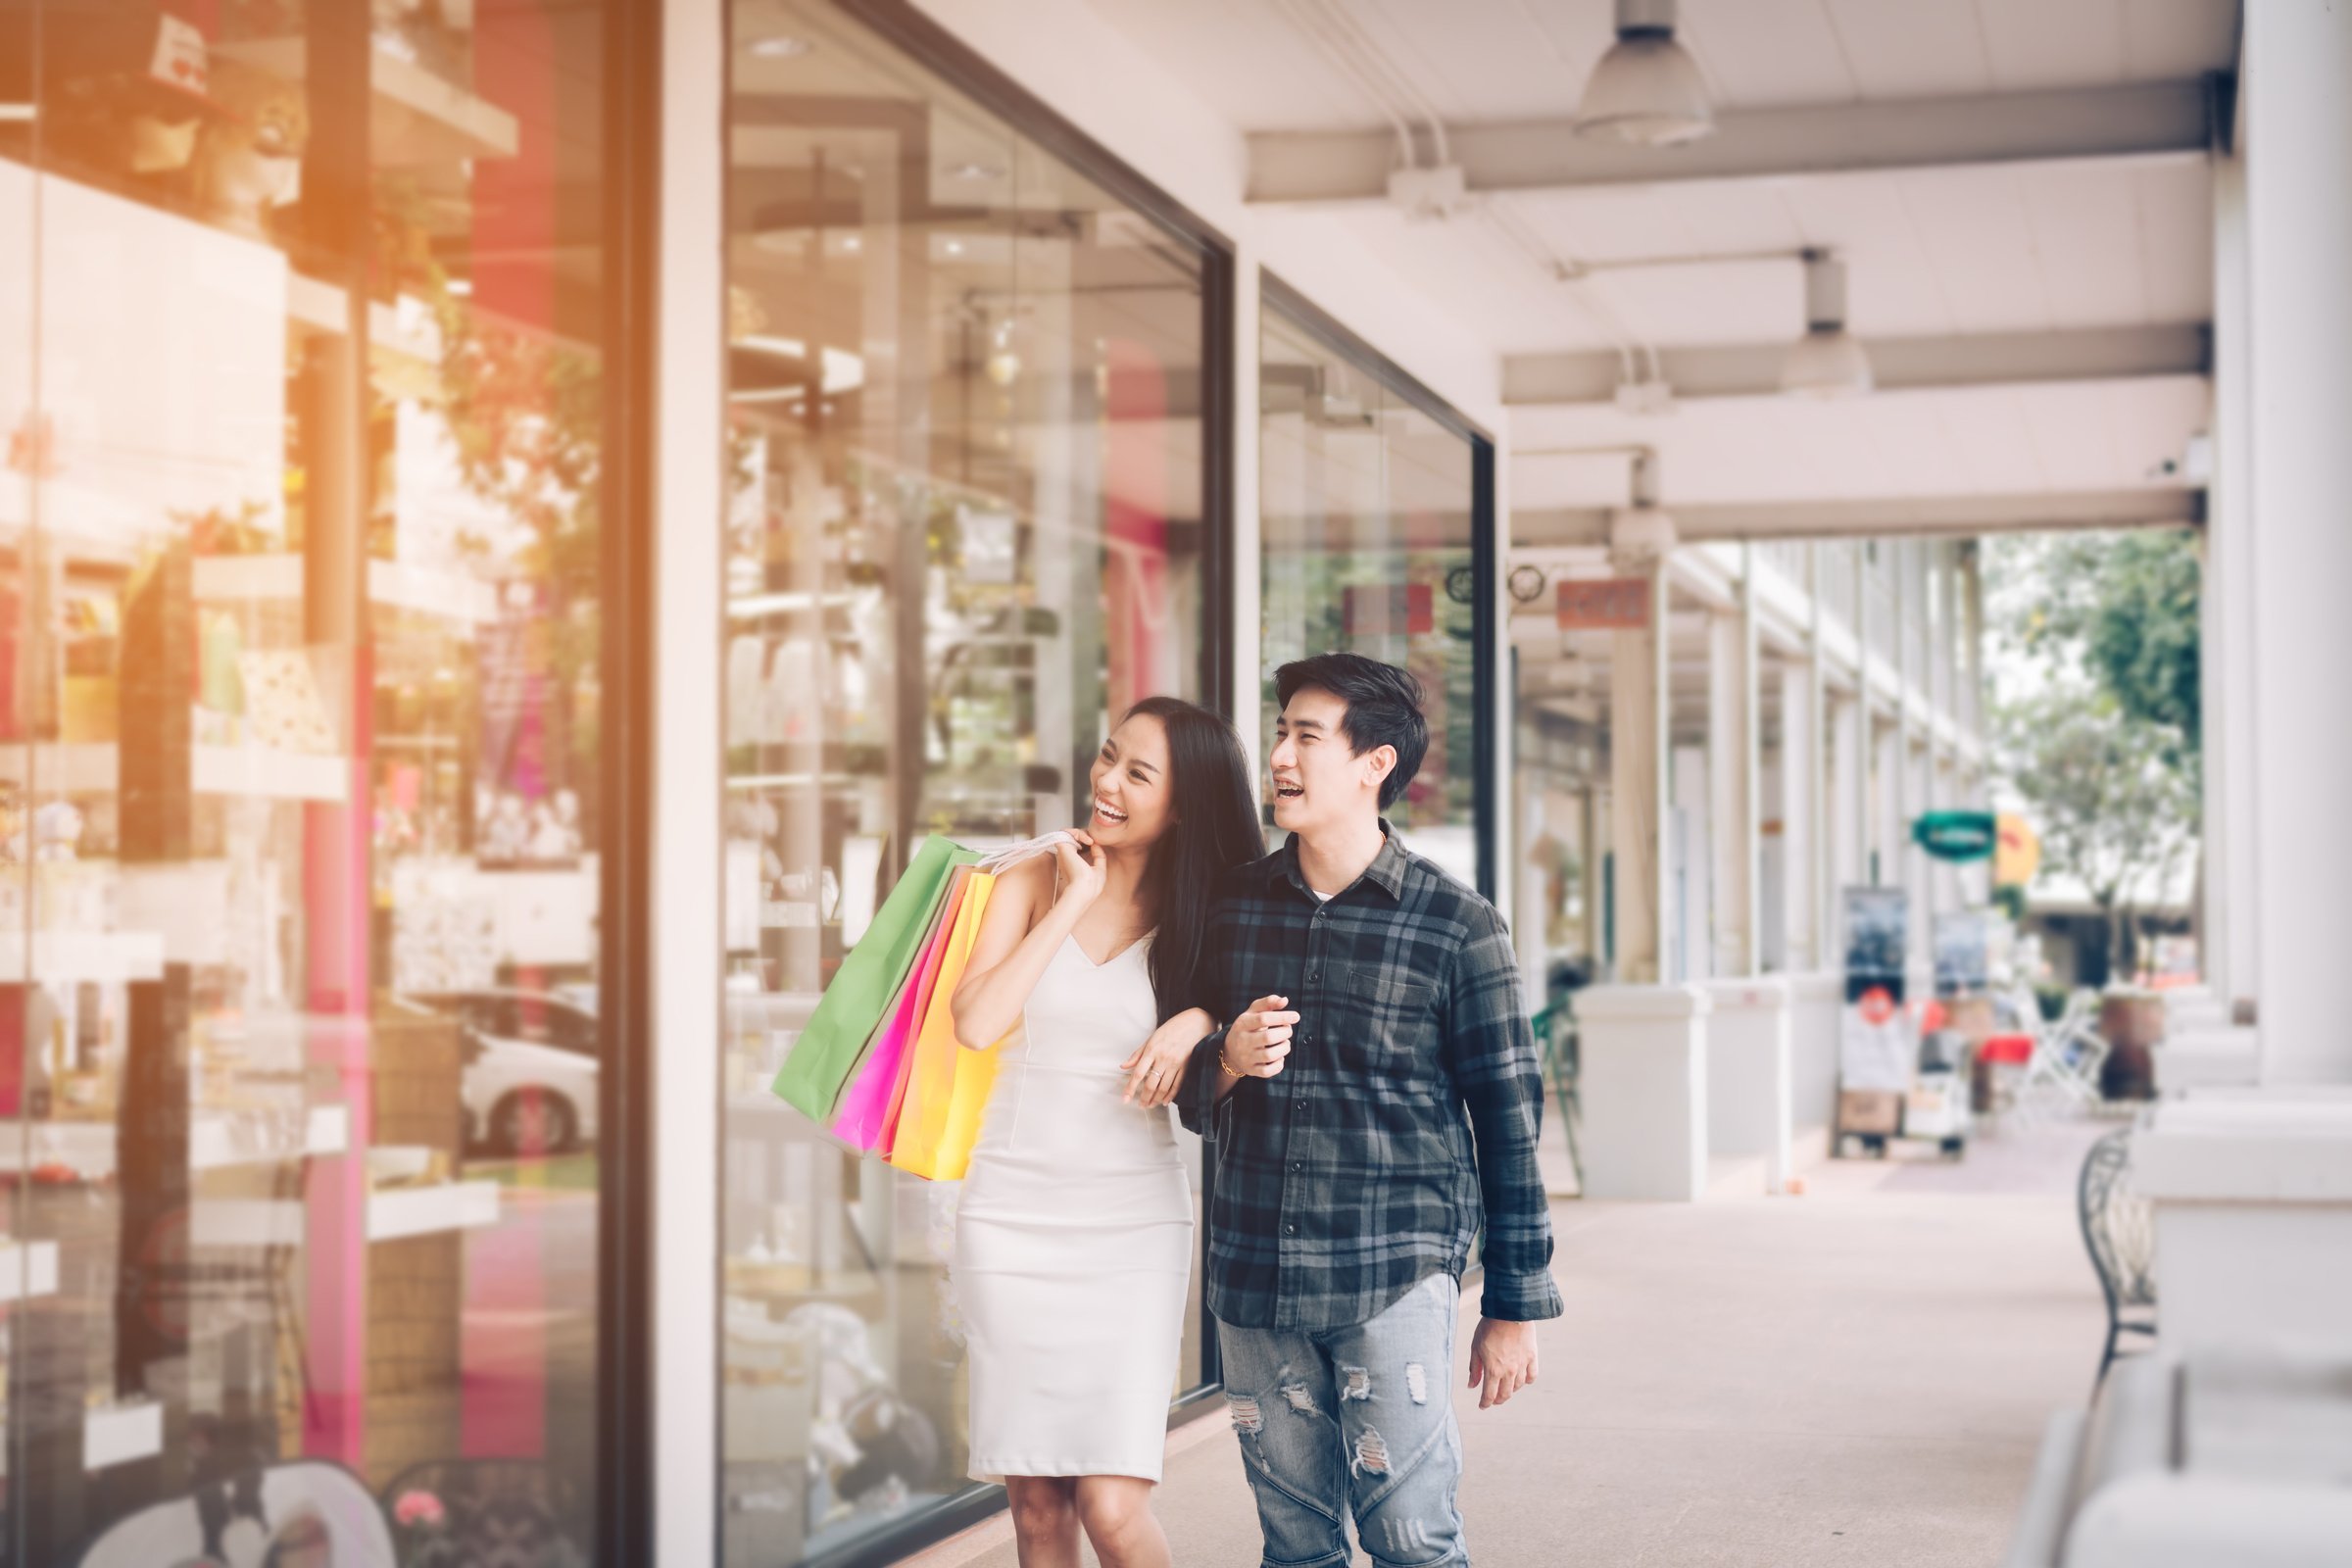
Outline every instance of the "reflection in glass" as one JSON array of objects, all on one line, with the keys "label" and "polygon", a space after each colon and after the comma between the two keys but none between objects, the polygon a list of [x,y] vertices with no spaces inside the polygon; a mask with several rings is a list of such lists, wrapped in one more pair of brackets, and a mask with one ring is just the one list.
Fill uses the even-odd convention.
[{"label": "reflection in glass", "polygon": [[[949,1259],[957,1192],[851,1155],[766,1090],[797,1030],[924,833],[982,848],[1068,825],[1107,719],[1149,694],[1200,695],[1201,255],[824,4],[736,5],[729,170],[729,501],[725,634],[727,1082],[722,1506],[728,1563],[790,1563],[873,1534],[965,1489],[965,1384]],[[1201,1365],[1197,1304],[1182,1365]]]},{"label": "reflection in glass", "polygon": [[1430,749],[1406,795],[1386,814],[1413,848],[1473,887],[1478,880],[1474,594],[1472,564],[1473,455],[1469,440],[1438,421],[1268,300],[1262,315],[1260,353],[1260,466],[1263,745],[1271,752],[1275,670],[1283,662],[1324,652],[1352,651],[1410,669],[1425,686]]},{"label": "reflection in glass", "polygon": [[1,20],[0,171],[0,1346],[6,1352],[7,1561],[133,1567],[200,1560],[439,1561],[590,1562],[597,1198],[598,544],[602,8],[594,4],[336,6],[243,0],[164,9],[141,0],[45,0]]}]

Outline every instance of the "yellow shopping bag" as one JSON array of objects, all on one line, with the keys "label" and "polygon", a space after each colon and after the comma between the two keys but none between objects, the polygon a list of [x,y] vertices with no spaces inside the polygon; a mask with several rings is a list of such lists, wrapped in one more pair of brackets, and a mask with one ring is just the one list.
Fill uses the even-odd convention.
[{"label": "yellow shopping bag", "polygon": [[956,1037],[951,1000],[966,969],[996,879],[990,872],[973,871],[965,888],[917,1038],[896,1140],[890,1154],[891,1164],[930,1180],[958,1180],[963,1177],[998,1068],[996,1048],[978,1051],[961,1048]]}]

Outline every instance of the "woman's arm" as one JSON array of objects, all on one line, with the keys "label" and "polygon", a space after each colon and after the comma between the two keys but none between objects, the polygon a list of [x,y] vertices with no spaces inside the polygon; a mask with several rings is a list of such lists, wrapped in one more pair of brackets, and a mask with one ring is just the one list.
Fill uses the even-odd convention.
[{"label": "woman's arm", "polygon": [[994,1046],[1018,1021],[1032,989],[1100,888],[1101,878],[1071,878],[1058,899],[1054,897],[1055,871],[1061,851],[1055,855],[1035,857],[1002,875],[992,896],[963,977],[950,1001],[958,1043],[969,1049],[984,1050]]}]

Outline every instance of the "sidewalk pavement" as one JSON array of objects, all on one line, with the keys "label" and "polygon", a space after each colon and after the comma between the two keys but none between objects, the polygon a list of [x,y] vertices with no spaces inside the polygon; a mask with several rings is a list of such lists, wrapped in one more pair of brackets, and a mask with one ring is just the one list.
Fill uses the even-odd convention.
[{"label": "sidewalk pavement", "polygon": [[[1473,1560],[1484,1568],[1556,1565],[1757,1568],[1984,1565],[1999,1561],[2047,1413],[2087,1397],[2103,1332],[2103,1308],[2075,1225],[2072,1183],[2082,1152],[2106,1125],[2084,1121],[1979,1139],[1962,1164],[1918,1157],[1814,1164],[1798,1197],[1717,1197],[1693,1205],[1555,1202],[1556,1261],[1568,1310],[1541,1331],[1541,1382],[1503,1408],[1482,1412],[1454,1374],[1467,1459],[1461,1499]],[[1259,1560],[1253,1509],[1229,1423],[1215,1413],[1177,1431],[1156,1501],[1177,1564],[1247,1568]],[[1014,1568],[1009,1522],[1000,1517],[910,1560],[924,1568]]]}]

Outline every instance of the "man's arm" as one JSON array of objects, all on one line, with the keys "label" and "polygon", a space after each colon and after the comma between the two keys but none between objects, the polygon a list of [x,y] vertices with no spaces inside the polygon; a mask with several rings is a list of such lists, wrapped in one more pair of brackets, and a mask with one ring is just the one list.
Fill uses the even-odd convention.
[{"label": "man's arm", "polygon": [[1559,1316],[1565,1308],[1549,1268],[1553,1247],[1546,1198],[1537,1156],[1544,1093],[1540,1065],[1521,997],[1515,954],[1498,915],[1481,900],[1476,905],[1447,988],[1446,1053],[1472,1125],[1485,1216],[1483,1317],[1521,1322]]}]

